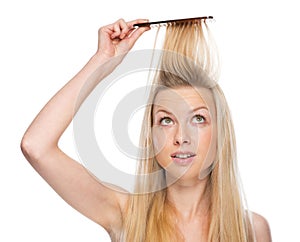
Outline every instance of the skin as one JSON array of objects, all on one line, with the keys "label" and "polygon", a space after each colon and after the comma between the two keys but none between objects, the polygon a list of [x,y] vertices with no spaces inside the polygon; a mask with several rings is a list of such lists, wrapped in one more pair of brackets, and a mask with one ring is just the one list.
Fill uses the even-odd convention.
[{"label": "skin", "polygon": [[[54,95],[39,113],[26,131],[21,142],[21,148],[25,157],[34,168],[65,201],[81,213],[107,230],[112,240],[116,242],[122,228],[122,215],[129,195],[117,192],[98,182],[91,176],[81,164],[71,158],[58,147],[59,139],[70,123],[79,106],[103,78],[112,72],[122,60],[124,56],[133,46],[136,41],[148,28],[133,29],[133,24],[148,21],[144,19],[140,19],[129,22],[120,19],[114,23],[100,28],[98,32],[98,49],[85,66],[64,86]],[[205,149],[210,146],[213,132],[210,126],[197,128],[193,126],[193,130],[198,128],[201,139],[196,139],[197,143],[205,145],[205,147],[194,145],[195,150],[199,155],[190,169],[178,180],[168,188],[168,199],[173,202],[180,213],[178,217],[178,225],[189,242],[201,237],[207,226],[199,221],[199,216],[203,216],[205,222],[205,212],[207,208],[204,194],[205,180],[197,181],[198,170],[208,164],[204,160]],[[257,235],[257,241],[271,241],[267,222],[263,217],[254,215],[254,224]],[[188,132],[180,126],[179,132],[172,131],[164,132],[168,137],[173,135],[173,140],[177,149],[183,144],[187,144],[185,137],[189,137]],[[172,147],[172,143],[166,143],[166,147],[157,156],[163,167],[171,161],[163,159]],[[185,98],[193,105],[196,98],[190,98],[188,89],[178,93]],[[181,125],[187,124],[186,119],[175,112]],[[175,176],[178,169],[169,172],[169,174]],[[209,105],[209,96],[206,104]]]},{"label": "skin", "polygon": [[[216,154],[216,148],[215,111],[212,95],[208,90],[203,88],[199,89],[195,89],[191,87],[182,87],[175,89],[169,89],[159,92],[155,99],[153,110],[153,141],[157,160],[161,166],[167,170],[167,180],[180,179],[176,182],[184,185],[199,183],[199,171],[204,170],[212,163]],[[172,160],[171,154],[178,151],[191,152],[195,154],[192,164],[186,165],[176,165]],[[207,102],[203,101],[205,95]]]},{"label": "skin", "polygon": [[[167,197],[169,201],[173,203],[177,211],[177,224],[186,240],[191,242],[196,241],[206,241],[208,230],[208,201],[205,192],[207,181],[207,177],[199,179],[200,171],[211,165],[216,154],[216,150],[215,109],[211,93],[206,89],[203,88],[195,89],[191,87],[181,87],[176,89],[170,89],[159,92],[155,99],[153,110],[153,141],[155,149],[157,162],[166,170],[166,179],[173,182],[167,189]],[[178,151],[187,151],[195,154],[191,164],[183,165],[175,164],[172,159],[171,154]],[[205,96],[207,101],[203,101]]]},{"label": "skin", "polygon": [[[166,170],[166,179],[173,181],[167,190],[167,199],[175,206],[177,213],[177,224],[185,238],[186,241],[191,242],[207,241],[208,225],[208,199],[205,192],[208,177],[202,177],[199,180],[199,174],[213,163],[216,153],[216,112],[212,95],[209,90],[204,88],[180,87],[180,88],[164,90],[158,93],[155,99],[153,109],[153,140],[156,157],[157,162]],[[254,226],[256,234],[257,241],[271,241],[271,236],[269,227],[267,221],[260,215],[253,213]],[[191,164],[187,165],[182,165],[174,164],[171,154],[180,150],[192,152],[196,154]]]}]

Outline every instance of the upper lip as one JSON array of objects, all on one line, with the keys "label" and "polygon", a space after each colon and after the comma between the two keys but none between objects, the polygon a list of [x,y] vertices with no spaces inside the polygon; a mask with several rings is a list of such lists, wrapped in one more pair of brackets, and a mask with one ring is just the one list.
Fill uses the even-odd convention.
[{"label": "upper lip", "polygon": [[181,155],[179,154],[184,155],[188,155],[195,156],[196,154],[192,152],[188,151],[179,151],[172,153],[171,156],[172,157],[174,158],[176,155]]}]

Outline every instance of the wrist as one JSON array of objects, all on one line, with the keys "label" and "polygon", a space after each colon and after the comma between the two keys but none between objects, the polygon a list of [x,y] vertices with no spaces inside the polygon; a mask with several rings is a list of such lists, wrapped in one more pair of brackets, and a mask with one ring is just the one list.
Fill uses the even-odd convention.
[{"label": "wrist", "polygon": [[96,52],[91,58],[90,61],[97,63],[100,65],[101,65],[109,61],[111,58],[104,55],[104,54]]}]

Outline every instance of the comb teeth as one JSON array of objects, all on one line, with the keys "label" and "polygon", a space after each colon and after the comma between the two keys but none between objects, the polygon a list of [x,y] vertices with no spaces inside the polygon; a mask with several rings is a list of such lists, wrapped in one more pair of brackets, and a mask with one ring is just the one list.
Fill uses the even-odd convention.
[{"label": "comb teeth", "polygon": [[191,22],[192,23],[196,23],[202,20],[211,19],[213,19],[213,16],[206,16],[202,17],[189,18],[179,19],[168,20],[160,21],[150,22],[134,24],[133,27],[147,27],[154,26],[152,27],[163,26],[167,26],[171,24],[179,24]]}]

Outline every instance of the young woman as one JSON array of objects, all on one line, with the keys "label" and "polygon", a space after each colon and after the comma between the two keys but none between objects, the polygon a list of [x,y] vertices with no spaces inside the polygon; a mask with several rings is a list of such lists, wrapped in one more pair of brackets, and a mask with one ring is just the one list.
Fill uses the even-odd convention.
[{"label": "young woman", "polygon": [[[146,109],[141,140],[146,151],[138,171],[143,174],[159,170],[164,171],[155,183],[166,184],[163,188],[153,192],[142,192],[151,187],[151,182],[140,180],[137,186],[138,195],[117,192],[95,180],[82,165],[69,157],[58,147],[58,141],[72,119],[78,108],[100,81],[114,70],[137,40],[149,27],[132,28],[134,24],[147,21],[142,19],[127,22],[121,19],[114,23],[100,28],[97,52],[76,76],[65,85],[45,106],[30,125],[21,142],[21,148],[27,160],[64,200],[80,212],[106,229],[113,241],[140,242],[149,241],[153,242],[178,241],[194,242],[207,241],[246,242],[250,241],[267,242],[272,241],[267,221],[260,215],[248,212],[243,205],[236,175],[235,158],[235,140],[228,106],[220,88],[211,78],[207,70],[212,68],[213,64],[206,65],[200,64],[203,68],[198,68],[194,61],[184,61],[176,55],[163,54],[160,70],[155,79],[155,85],[150,96],[152,104]],[[189,26],[183,26],[180,30],[176,29],[166,34],[165,47],[169,50],[197,59],[196,53],[202,48],[193,48],[198,41]],[[203,29],[199,24],[197,31]]]}]

